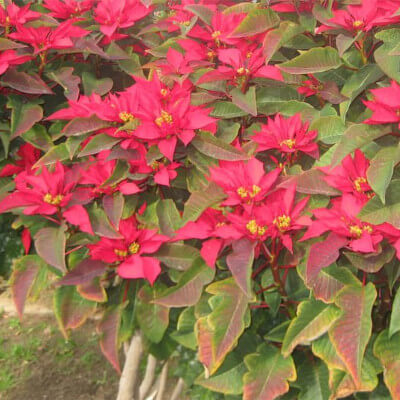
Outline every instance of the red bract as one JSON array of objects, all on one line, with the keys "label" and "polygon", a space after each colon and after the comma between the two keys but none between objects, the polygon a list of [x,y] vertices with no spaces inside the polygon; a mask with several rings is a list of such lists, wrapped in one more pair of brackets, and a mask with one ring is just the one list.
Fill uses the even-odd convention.
[{"label": "red bract", "polygon": [[364,204],[360,200],[353,196],[345,193],[341,198],[332,201],[332,208],[328,209],[323,208],[313,210],[313,214],[317,218],[311,225],[301,240],[303,241],[307,239],[317,237],[327,232],[333,232],[340,236],[348,238],[347,247],[355,252],[366,253],[372,253],[378,250],[377,245],[383,240],[383,236],[378,227],[372,225],[361,221],[356,217]]},{"label": "red bract", "polygon": [[0,74],[2,74],[11,66],[22,64],[32,59],[32,57],[28,55],[19,55],[13,50],[5,50],[7,51],[0,52]]},{"label": "red bract", "polygon": [[364,104],[373,112],[372,116],[365,121],[365,123],[370,124],[399,123],[400,127],[400,85],[396,82],[392,80],[391,86],[370,90],[374,97],[374,99],[370,101],[364,101]]},{"label": "red bract", "polygon": [[102,194],[111,194],[116,192],[120,192],[127,195],[138,193],[142,190],[135,183],[126,179],[109,183],[111,177],[115,170],[117,164],[116,160],[108,160],[109,151],[103,151],[97,155],[96,159],[91,162],[88,168],[82,169],[79,183],[83,185],[87,185],[91,187],[92,193],[95,197]]},{"label": "red bract", "polygon": [[157,251],[163,243],[167,242],[169,238],[165,236],[158,234],[156,230],[143,229],[139,229],[135,217],[131,217],[120,221],[119,226],[119,232],[123,238],[119,239],[111,239],[103,237],[95,244],[86,246],[89,248],[91,258],[97,260],[101,260],[109,264],[113,264],[118,268],[117,271],[120,276],[127,279],[146,278],[152,285],[161,271],[160,261],[153,257],[149,256]]},{"label": "red bract", "polygon": [[385,4],[385,8],[380,8],[381,0],[363,0],[360,5],[350,5],[344,10],[333,10],[334,17],[330,19],[323,25],[318,28],[316,32],[322,32],[337,28],[342,28],[354,34],[354,35],[361,31],[365,31],[367,32],[377,26],[386,25],[395,22],[398,18],[392,16],[399,9],[393,5],[392,9],[387,9],[389,3]]},{"label": "red bract", "polygon": [[247,82],[252,78],[259,77],[282,81],[283,78],[279,69],[274,66],[269,66],[265,65],[265,56],[263,56],[263,49],[262,48],[252,51],[246,49],[244,55],[243,52],[237,49],[219,49],[217,53],[218,54],[218,58],[224,65],[203,75],[198,82],[198,84],[214,81],[223,80],[231,81],[233,85],[238,86],[245,90]]},{"label": "red bract", "polygon": [[301,94],[302,94],[306,97],[308,97],[317,94],[322,88],[323,90],[323,85],[313,76],[309,76],[309,79],[302,82],[302,86],[301,86],[296,90]]},{"label": "red bract", "polygon": [[318,158],[319,154],[318,145],[315,143],[318,133],[317,131],[308,131],[309,123],[302,123],[300,114],[297,114],[292,117],[286,118],[283,117],[279,114],[277,114],[274,119],[269,118],[267,124],[263,124],[261,127],[261,131],[256,133],[252,138],[258,145],[257,151],[259,152],[272,149],[275,149],[281,152],[281,154],[291,154],[299,152],[302,152],[314,158]]},{"label": "red bract", "polygon": [[6,7],[0,7],[0,26],[5,27],[6,34],[8,34],[9,28],[18,25],[22,25],[28,22],[39,18],[41,15],[40,13],[30,10],[30,3],[22,7],[18,7],[15,3],[9,2]]},{"label": "red bract", "polygon": [[349,155],[345,157],[340,165],[332,169],[328,167],[321,168],[326,175],[324,179],[328,184],[344,193],[350,193],[357,197],[362,201],[366,201],[373,197],[374,193],[368,182],[366,173],[370,165],[369,161],[359,149],[357,149],[354,154],[354,158]]},{"label": "red bract", "polygon": [[62,164],[58,162],[52,172],[45,167],[43,167],[40,173],[30,172],[24,171],[18,174],[15,180],[16,190],[4,198],[0,203],[0,213],[16,209],[23,208],[24,215],[34,215],[36,214],[49,216],[56,214],[58,217],[62,215],[67,221],[74,225],[78,225],[83,232],[93,233],[87,212],[80,203],[83,199],[80,195],[74,196],[74,190],[76,183],[71,170],[65,170]]},{"label": "red bract", "polygon": [[23,171],[30,172],[32,167],[40,157],[41,152],[30,144],[26,143],[20,147],[16,153],[17,157],[13,164],[8,164],[0,170],[0,176],[2,177],[17,174]]},{"label": "red bract", "polygon": [[122,28],[132,27],[135,23],[137,21],[143,18],[152,11],[152,7],[147,7],[143,5],[143,3],[138,0],[100,0],[97,5],[94,11],[94,18],[96,22],[100,24],[100,29],[102,33],[108,37],[115,37],[113,38],[118,39],[128,36],[124,34],[118,34],[115,36],[116,31]]},{"label": "red bract", "polygon": [[73,47],[73,43],[72,38],[78,38],[83,37],[89,34],[89,31],[73,25],[77,20],[72,19],[61,23],[58,27],[54,28],[42,26],[37,28],[27,27],[20,25],[17,26],[17,31],[8,36],[14,39],[32,45],[35,53],[39,53],[47,51],[51,49],[65,49]]},{"label": "red bract", "polygon": [[219,167],[214,167],[210,169],[210,180],[222,187],[228,198],[223,201],[222,205],[227,206],[232,206],[241,205],[247,209],[251,209],[253,205],[259,203],[265,199],[266,195],[271,189],[276,181],[281,171],[280,169],[276,169],[266,175],[264,168],[263,163],[255,158],[252,158],[248,161],[220,161]]},{"label": "red bract", "polygon": [[64,19],[68,19],[74,17],[80,16],[94,7],[95,0],[44,0],[43,6],[51,11],[49,14],[55,18]]}]

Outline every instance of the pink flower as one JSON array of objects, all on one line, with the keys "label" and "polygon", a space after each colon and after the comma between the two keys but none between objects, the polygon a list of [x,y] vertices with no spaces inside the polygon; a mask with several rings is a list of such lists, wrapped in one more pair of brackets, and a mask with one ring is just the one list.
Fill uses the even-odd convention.
[{"label": "pink flower", "polygon": [[94,196],[98,196],[102,194],[111,194],[117,192],[127,195],[139,193],[141,190],[137,185],[137,184],[127,179],[123,179],[116,182],[107,183],[114,173],[117,164],[116,160],[108,160],[107,158],[111,152],[108,151],[103,151],[98,154],[96,158],[89,162],[89,166],[81,170],[81,177],[79,181],[80,185],[87,185],[91,187],[92,193]]},{"label": "pink flower", "polygon": [[374,124],[395,123],[399,122],[399,128],[400,126],[400,85],[396,82],[392,80],[391,86],[370,90],[374,97],[373,101],[364,101],[364,103],[373,113],[371,117],[364,122],[368,124]]},{"label": "pink flower", "polygon": [[267,194],[272,188],[282,170],[276,169],[266,175],[263,163],[255,158],[246,161],[220,161],[219,167],[210,168],[210,180],[222,187],[228,198],[223,201],[222,205],[227,206],[243,205],[248,210],[255,204],[259,203],[264,200]]},{"label": "pink flower", "polygon": [[320,236],[326,232],[333,232],[340,236],[348,239],[347,247],[355,252],[364,253],[376,252],[378,249],[378,245],[384,238],[380,230],[380,226],[375,226],[361,221],[357,217],[364,203],[355,197],[349,194],[345,194],[340,198],[332,200],[332,208],[328,209],[322,208],[313,210],[313,213],[316,218],[300,241]]},{"label": "pink flower", "polygon": [[272,149],[276,149],[282,153],[290,154],[300,152],[302,152],[314,158],[319,158],[319,152],[318,145],[315,143],[318,133],[317,131],[308,131],[309,123],[307,122],[303,124],[301,120],[301,115],[297,114],[291,117],[287,118],[282,117],[280,114],[276,114],[275,119],[269,118],[267,124],[262,125],[261,131],[252,136],[252,140],[259,144],[257,151],[259,152]]},{"label": "pink flower", "polygon": [[15,4],[10,1],[5,8],[0,6],[0,26],[6,27],[6,32],[11,26],[22,25],[28,22],[39,18],[41,15],[40,13],[30,10],[30,3],[22,7],[19,7]]},{"label": "pink flower", "polygon": [[43,6],[52,11],[48,14],[56,18],[63,19],[67,19],[79,16],[92,9],[96,0],[44,0]]},{"label": "pink flower", "polygon": [[397,9],[388,10],[380,7],[381,0],[364,0],[358,5],[350,5],[345,9],[332,10],[334,17],[330,19],[323,25],[316,29],[317,33],[339,28],[342,28],[350,32],[355,35],[360,31],[368,32],[377,26],[383,26],[395,22],[397,18],[392,16]]},{"label": "pink flower", "polygon": [[10,176],[19,173],[23,171],[30,172],[33,166],[40,157],[41,152],[29,143],[26,143],[21,146],[16,153],[18,157],[14,162],[14,164],[8,164],[0,170],[0,177]]},{"label": "pink flower", "polygon": [[[112,37],[116,32],[118,30],[122,28],[127,28],[133,26],[135,22],[147,16],[153,9],[152,7],[147,8],[140,0],[100,0],[97,5],[94,11],[94,20],[100,24],[100,31],[108,37]],[[125,35],[119,35],[119,38],[127,36]]]},{"label": "pink flower", "polygon": [[43,52],[52,49],[65,49],[73,47],[73,43],[72,38],[79,38],[88,35],[90,32],[72,24],[77,21],[74,18],[61,23],[55,28],[43,26],[36,28],[19,25],[17,27],[17,31],[9,35],[10,38],[26,43],[31,44],[34,49],[35,54]]},{"label": "pink flower", "polygon": [[107,263],[116,265],[118,274],[123,278],[129,279],[146,278],[152,285],[161,272],[160,261],[153,257],[149,256],[157,251],[163,243],[167,242],[169,238],[159,234],[155,230],[143,229],[139,229],[135,217],[131,217],[120,221],[119,229],[122,239],[111,239],[103,237],[95,244],[86,246],[89,248],[91,258],[97,260],[101,260]]},{"label": "pink flower", "polygon": [[370,165],[369,161],[359,149],[357,149],[354,154],[354,158],[349,155],[345,157],[340,165],[330,170],[329,166],[321,168],[326,175],[324,179],[331,186],[336,188],[342,192],[351,194],[357,197],[362,201],[366,201],[373,197],[374,193],[368,182],[366,173]]},{"label": "pink flower", "polygon": [[11,66],[22,64],[32,59],[32,56],[26,55],[18,55],[15,50],[6,50],[2,52],[0,52],[0,75],[4,73]]},{"label": "pink flower", "polygon": [[23,171],[16,176],[15,180],[16,190],[4,198],[0,203],[0,214],[12,210],[22,208],[25,215],[41,215],[48,216],[61,213],[66,220],[74,225],[78,225],[83,232],[93,233],[87,212],[80,203],[85,200],[79,195],[75,195],[74,190],[76,183],[72,170],[65,170],[61,163],[57,162],[53,171],[49,171],[46,167],[42,167],[41,172],[38,174],[32,171]]}]

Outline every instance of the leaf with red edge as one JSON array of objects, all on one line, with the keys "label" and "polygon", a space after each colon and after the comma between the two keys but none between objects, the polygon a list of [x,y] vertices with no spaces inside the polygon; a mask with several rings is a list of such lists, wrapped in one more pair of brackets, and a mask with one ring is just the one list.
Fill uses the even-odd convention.
[{"label": "leaf with red edge", "polygon": [[102,200],[103,208],[110,221],[115,227],[119,227],[119,222],[122,216],[124,204],[124,196],[120,193],[116,193],[109,195],[105,195]]},{"label": "leaf with red edge", "polygon": [[246,238],[244,238],[233,242],[232,247],[232,253],[227,256],[226,261],[229,268],[231,272],[233,277],[238,285],[242,290],[247,297],[252,298],[252,282],[251,278],[252,268],[254,260],[254,254],[255,242],[251,241]]},{"label": "leaf with red edge", "polygon": [[41,258],[36,255],[26,255],[14,261],[13,266],[13,271],[10,280],[10,285],[13,298],[19,317],[22,318],[25,302],[31,293],[36,280],[41,270],[47,267]]},{"label": "leaf with red edge", "polygon": [[217,371],[227,355],[236,345],[245,328],[250,325],[250,314],[248,304],[249,300],[231,277],[225,280],[214,282],[206,288],[207,292],[213,295],[208,301],[212,311],[207,315],[198,319],[195,328],[199,351],[199,358],[210,375]]},{"label": "leaf with red edge", "polygon": [[182,274],[177,284],[167,289],[158,295],[158,297],[154,299],[154,303],[168,307],[184,307],[193,305],[197,303],[201,295],[203,287],[207,284],[212,281],[215,275],[215,271],[206,265],[202,258],[199,258],[193,262],[193,265]]},{"label": "leaf with red edge", "polygon": [[99,260],[83,259],[75,268],[70,271],[61,279],[57,282],[57,286],[62,286],[79,285],[84,284],[89,282],[93,279],[105,273],[107,269],[107,265],[103,262]]},{"label": "leaf with red edge", "polygon": [[204,5],[200,4],[189,4],[184,7],[184,9],[189,11],[191,12],[198,17],[204,22],[208,25],[211,25],[213,14],[213,10],[208,7]]},{"label": "leaf with red edge", "polygon": [[244,359],[248,371],[244,376],[243,400],[273,400],[289,391],[289,387],[288,381],[295,381],[297,377],[295,365],[291,356],[284,358],[276,347],[267,344],[263,344],[257,348],[257,353],[247,355]]},{"label": "leaf with red edge", "polygon": [[81,81],[80,76],[73,75],[74,69],[73,67],[64,67],[56,71],[49,72],[47,75],[49,78],[61,86],[64,90],[65,97],[70,100],[75,101],[78,99],[79,93],[79,85]]},{"label": "leaf with red edge", "polygon": [[346,245],[348,241],[347,238],[339,236],[331,232],[326,239],[322,242],[315,243],[311,245],[309,255],[306,266],[306,271],[305,276],[307,284],[312,284],[315,280],[322,269],[329,266],[337,260],[339,256],[339,250]]},{"label": "leaf with red edge", "polygon": [[257,116],[257,111],[256,94],[255,87],[253,86],[248,89],[246,93],[242,93],[242,91],[238,88],[233,89],[230,93],[232,97],[232,103],[244,111],[252,115],[253,116]]},{"label": "leaf with red edge", "polygon": [[140,327],[146,337],[153,343],[160,343],[169,324],[169,308],[155,303],[153,301],[156,297],[160,287],[150,287],[149,285],[145,285],[139,290],[137,297],[138,301],[135,308],[136,317]]},{"label": "leaf with red edge", "polygon": [[365,286],[351,286],[343,288],[337,295],[335,303],[343,312],[342,315],[329,330],[329,335],[336,350],[349,372],[357,386],[361,385],[361,369],[365,351],[371,335],[372,327],[371,311],[376,298],[376,290],[373,284],[370,283]]},{"label": "leaf with red edge", "polygon": [[12,110],[11,117],[11,139],[17,137],[26,132],[31,128],[38,122],[43,118],[43,109],[39,105],[32,103],[23,103],[22,98],[18,96],[10,96],[6,107]]},{"label": "leaf with red edge", "polygon": [[58,228],[43,228],[37,232],[34,238],[35,246],[37,252],[47,263],[56,268],[63,273],[66,272],[65,255],[65,247],[66,243],[65,228],[63,225]]},{"label": "leaf with red edge", "polygon": [[109,123],[100,119],[95,115],[93,115],[87,118],[81,118],[79,117],[72,120],[66,124],[62,131],[64,135],[69,136],[76,136],[81,135],[99,130],[108,127]]},{"label": "leaf with red edge", "polygon": [[107,294],[105,289],[99,276],[95,278],[88,282],[86,282],[77,286],[77,290],[80,295],[85,299],[101,303],[107,301]]},{"label": "leaf with red edge", "polygon": [[119,360],[118,349],[118,337],[120,328],[122,311],[123,305],[109,307],[106,311],[105,311],[102,318],[99,322],[97,326],[97,331],[100,336],[100,346],[103,353],[106,358],[119,373],[121,372]]},{"label": "leaf with red edge", "polygon": [[296,183],[296,191],[300,193],[315,195],[316,194],[331,196],[339,195],[340,193],[338,190],[328,185],[323,178],[325,175],[323,172],[314,168],[303,172],[297,175],[290,176],[284,181],[278,185],[278,187],[287,188]]},{"label": "leaf with red edge", "polygon": [[27,46],[20,43],[16,42],[15,42],[5,38],[0,38],[0,51],[10,50],[12,49],[23,48]]},{"label": "leaf with red edge", "polygon": [[75,329],[83,325],[87,318],[93,314],[96,308],[96,303],[85,299],[78,293],[75,287],[71,286],[65,286],[56,289],[54,296],[54,311],[61,330],[65,338],[68,338],[69,329]]},{"label": "leaf with red edge", "polygon": [[9,68],[6,73],[1,76],[1,84],[21,92],[31,94],[54,94],[51,90],[45,83],[38,75],[30,75],[24,72],[19,72],[15,69]]},{"label": "leaf with red edge", "polygon": [[389,337],[389,332],[387,329],[380,333],[375,342],[373,350],[375,355],[381,362],[384,368],[384,373],[383,373],[385,385],[387,386],[393,399],[400,399],[400,382],[399,378],[400,374],[400,360],[399,356],[400,352],[400,333],[396,333],[391,337]]},{"label": "leaf with red edge", "polygon": [[236,38],[241,38],[255,35],[266,31],[274,27],[279,24],[280,20],[278,15],[270,8],[255,8],[250,11],[233,32],[230,36]]}]

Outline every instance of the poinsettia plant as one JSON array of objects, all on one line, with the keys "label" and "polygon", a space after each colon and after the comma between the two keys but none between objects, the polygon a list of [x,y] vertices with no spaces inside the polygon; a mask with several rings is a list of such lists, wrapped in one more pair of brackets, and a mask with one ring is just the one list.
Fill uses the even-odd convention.
[{"label": "poinsettia plant", "polygon": [[[281,0],[241,2],[230,0],[47,0],[30,4],[20,1],[2,0],[0,10],[0,63],[1,119],[0,212],[16,216],[12,226],[20,233],[25,255],[14,260],[10,284],[18,312],[22,317],[25,301],[47,287],[54,291],[54,312],[65,337],[94,314],[101,315],[97,328],[104,357],[122,374],[119,399],[131,399],[136,389],[132,382],[143,348],[149,355],[146,372],[154,370],[154,358],[165,362],[177,354],[181,363],[194,367],[176,369],[193,398],[261,400],[363,398],[400,399],[400,180],[400,2],[396,0]],[[152,386],[140,386],[141,399]],[[123,347],[126,343],[124,369],[121,365]]]}]

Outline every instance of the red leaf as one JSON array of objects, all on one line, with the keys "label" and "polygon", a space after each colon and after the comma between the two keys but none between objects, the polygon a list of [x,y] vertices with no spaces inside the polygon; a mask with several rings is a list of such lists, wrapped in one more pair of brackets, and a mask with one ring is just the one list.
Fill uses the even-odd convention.
[{"label": "red leaf", "polygon": [[54,94],[51,90],[45,83],[38,75],[29,75],[24,72],[19,72],[15,69],[10,68],[1,78],[1,82],[3,86],[7,86],[24,93],[33,94]]},{"label": "red leaf", "polygon": [[103,274],[107,269],[107,265],[101,261],[97,260],[85,259],[77,265],[74,269],[70,271],[60,280],[57,283],[58,286],[81,285],[91,282],[94,278],[99,276]]},{"label": "red leaf", "polygon": [[337,235],[331,232],[325,241],[313,244],[310,248],[309,256],[307,261],[306,272],[306,282],[309,284],[315,280],[319,273],[321,269],[326,267],[330,265],[338,259],[339,255],[339,250],[349,241],[345,238]]}]

